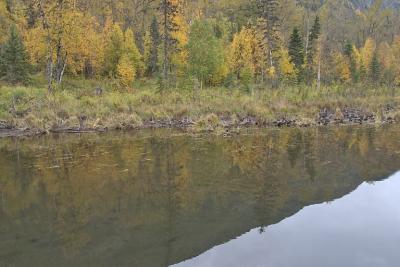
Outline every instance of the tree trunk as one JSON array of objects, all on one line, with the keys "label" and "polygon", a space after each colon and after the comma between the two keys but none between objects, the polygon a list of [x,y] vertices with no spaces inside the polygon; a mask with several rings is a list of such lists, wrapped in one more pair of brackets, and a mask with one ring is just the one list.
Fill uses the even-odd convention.
[{"label": "tree trunk", "polygon": [[321,87],[321,58],[319,55],[318,62],[318,67],[317,82],[317,87],[319,91]]},{"label": "tree trunk", "polygon": [[47,64],[46,71],[46,75],[48,86],[48,92],[51,93],[53,92],[52,84],[53,78],[53,58],[52,53],[51,44],[48,46],[50,46],[48,54]]}]

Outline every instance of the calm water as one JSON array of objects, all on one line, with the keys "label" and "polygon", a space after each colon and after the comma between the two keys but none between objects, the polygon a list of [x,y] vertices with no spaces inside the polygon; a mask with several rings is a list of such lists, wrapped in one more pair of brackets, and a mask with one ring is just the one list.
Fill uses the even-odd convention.
[{"label": "calm water", "polygon": [[239,136],[191,136],[170,130],[84,135],[60,135],[23,139],[0,139],[0,266],[62,266],[175,266],[284,267],[357,266],[400,266],[400,168],[400,126],[381,127],[355,127],[269,130],[244,132]]}]

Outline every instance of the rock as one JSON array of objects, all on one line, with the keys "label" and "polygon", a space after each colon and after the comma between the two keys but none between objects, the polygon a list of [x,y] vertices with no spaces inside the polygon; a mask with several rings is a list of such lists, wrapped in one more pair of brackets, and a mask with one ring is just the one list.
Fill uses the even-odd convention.
[{"label": "rock", "polygon": [[79,125],[79,130],[83,130],[85,127],[84,128],[85,124],[85,123],[88,118],[86,115],[82,114],[78,116],[80,127]]},{"label": "rock", "polygon": [[103,88],[99,87],[96,87],[95,90],[95,95],[97,96],[101,96],[102,95],[104,91]]},{"label": "rock", "polygon": [[284,118],[277,120],[273,122],[274,126],[279,127],[288,127],[292,126],[296,124],[296,121],[294,120],[289,119],[285,118]]},{"label": "rock", "polygon": [[11,129],[12,127],[5,121],[0,121],[0,129]]}]

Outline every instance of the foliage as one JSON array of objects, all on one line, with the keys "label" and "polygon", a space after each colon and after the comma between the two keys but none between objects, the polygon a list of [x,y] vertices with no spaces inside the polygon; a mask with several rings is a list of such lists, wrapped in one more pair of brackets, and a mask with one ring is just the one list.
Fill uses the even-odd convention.
[{"label": "foliage", "polygon": [[134,64],[132,64],[132,60],[129,56],[128,54],[123,54],[119,60],[117,67],[117,76],[122,86],[126,88],[130,87],[135,78],[136,74],[136,70]]},{"label": "foliage", "polygon": [[124,51],[124,35],[119,25],[115,24],[113,27],[112,31],[109,35],[109,37],[107,45],[105,49],[105,58],[104,71],[107,75],[112,76],[112,77],[116,75],[117,71],[117,66]]},{"label": "foliage", "polygon": [[[212,43],[216,42],[223,55],[223,59],[218,58],[219,64],[203,82],[210,86],[222,84],[253,83],[259,87],[269,88],[293,82],[296,75],[298,83],[328,85],[338,82],[355,85],[360,83],[367,84],[375,82],[379,65],[379,78],[388,85],[398,85],[400,81],[400,22],[399,9],[381,0],[372,2],[368,1],[269,0],[250,1],[242,0],[196,1],[174,0],[143,0],[139,1],[121,0],[114,1],[72,0],[51,1],[47,0],[0,1],[0,45],[4,46],[10,26],[15,23],[25,44],[27,57],[35,72],[46,74],[48,89],[53,92],[54,86],[62,88],[63,77],[118,78],[118,66],[122,57],[128,57],[135,71],[135,79],[148,78],[162,78],[164,86],[175,87],[192,81],[193,66],[189,49],[194,43],[190,43],[194,21],[207,21],[212,27]],[[212,48],[210,53],[217,53]]]},{"label": "foliage", "polygon": [[302,77],[303,72],[304,58],[304,52],[303,41],[301,37],[300,36],[299,31],[297,27],[295,27],[290,38],[289,46],[289,50],[288,52],[290,57],[291,63],[293,63],[296,69],[298,76],[298,80],[300,81]]},{"label": "foliage", "polygon": [[188,46],[189,58],[189,70],[203,85],[211,82],[212,78],[216,76],[219,69],[224,62],[224,56],[221,44],[214,34],[213,29],[208,21],[195,21],[191,27]]}]

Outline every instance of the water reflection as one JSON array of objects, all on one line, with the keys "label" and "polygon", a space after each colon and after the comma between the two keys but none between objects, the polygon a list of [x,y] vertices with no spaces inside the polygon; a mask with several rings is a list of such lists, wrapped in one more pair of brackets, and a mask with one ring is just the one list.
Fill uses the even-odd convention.
[{"label": "water reflection", "polygon": [[[166,130],[136,133],[74,136],[70,135],[28,139],[0,139],[0,266],[167,266],[187,260],[256,228],[256,232],[269,231],[269,227],[295,214],[304,207],[314,204],[333,201],[351,192],[364,182],[381,180],[400,168],[399,126],[380,128],[326,128],[253,131],[229,138],[212,136],[190,136]],[[269,245],[279,249],[279,243]]]},{"label": "water reflection", "polygon": [[320,266],[332,267],[343,266],[363,267],[368,266],[400,266],[400,258],[398,247],[400,240],[400,172],[385,181],[374,184],[363,183],[356,191],[347,196],[328,204],[318,204],[304,208],[297,214],[275,225],[269,226],[261,235],[259,229],[255,229],[223,245],[218,246],[195,258],[173,266],[177,267],[240,266],[286,267],[299,266],[315,267]]}]

